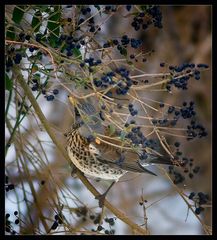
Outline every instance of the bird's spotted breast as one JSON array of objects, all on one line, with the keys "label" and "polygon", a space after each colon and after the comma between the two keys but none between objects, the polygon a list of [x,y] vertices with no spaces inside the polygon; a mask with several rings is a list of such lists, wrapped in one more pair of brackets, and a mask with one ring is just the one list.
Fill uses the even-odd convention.
[{"label": "bird's spotted breast", "polygon": [[126,171],[117,168],[113,168],[108,164],[100,162],[97,158],[98,154],[99,156],[99,151],[90,144],[88,145],[87,141],[81,137],[78,133],[78,131],[73,131],[73,130],[68,134],[67,141],[67,148],[68,154],[71,160],[76,167],[84,173],[92,177],[105,179],[110,180],[118,180],[122,175],[126,173]]}]

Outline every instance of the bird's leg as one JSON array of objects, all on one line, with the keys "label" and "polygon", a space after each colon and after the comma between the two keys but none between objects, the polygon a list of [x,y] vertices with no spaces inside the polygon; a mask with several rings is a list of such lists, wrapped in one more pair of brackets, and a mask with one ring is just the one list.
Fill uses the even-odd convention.
[{"label": "bird's leg", "polygon": [[116,182],[115,180],[104,193],[99,195],[94,198],[99,200],[99,206],[101,209],[104,205],[105,198],[107,194],[112,187]]}]

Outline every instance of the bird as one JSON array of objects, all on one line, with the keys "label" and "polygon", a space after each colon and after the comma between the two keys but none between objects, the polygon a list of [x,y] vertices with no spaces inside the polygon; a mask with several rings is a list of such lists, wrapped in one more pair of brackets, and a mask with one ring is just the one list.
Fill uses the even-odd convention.
[{"label": "bird", "polygon": [[[69,157],[75,166],[88,177],[112,181],[112,183],[104,193],[96,197],[99,201],[99,206],[103,208],[105,197],[113,185],[124,175],[128,172],[141,173],[146,173],[157,176],[156,174],[144,167],[144,165],[157,164],[167,164],[172,165],[173,163],[171,157],[164,157],[153,152],[146,151],[145,162],[141,160],[141,156],[144,155],[144,151],[134,150],[130,144],[131,143],[124,143],[118,136],[118,130],[111,134],[109,134],[109,127],[102,125],[102,121],[99,115],[99,112],[96,105],[86,100],[77,100],[75,97],[69,96],[69,100],[73,104],[75,111],[75,121],[70,130],[65,135],[67,141],[66,148]],[[82,121],[87,117],[86,122]],[[100,133],[100,138],[96,136]]]}]

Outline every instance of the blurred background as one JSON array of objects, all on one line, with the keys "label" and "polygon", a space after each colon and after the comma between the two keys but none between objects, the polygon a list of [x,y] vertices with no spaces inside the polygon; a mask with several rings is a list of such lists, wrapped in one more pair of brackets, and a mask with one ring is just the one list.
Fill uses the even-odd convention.
[{"label": "blurred background", "polygon": [[[206,192],[211,198],[211,183],[212,179],[211,170],[211,100],[212,96],[211,85],[212,61],[211,57],[212,49],[212,10],[211,6],[202,5],[186,6],[164,6],[160,7],[162,14],[162,29],[151,27],[146,31],[134,31],[130,26],[132,18],[123,18],[127,13],[125,8],[121,7],[103,26],[98,38],[103,40],[126,34],[132,37],[143,39],[142,49],[148,53],[145,62],[138,61],[135,66],[147,73],[159,73],[163,71],[159,63],[164,62],[170,65],[179,65],[185,62],[204,63],[209,64],[209,70],[202,72],[200,81],[189,80],[189,89],[185,91],[174,90],[172,94],[167,94],[159,92],[143,92],[145,97],[158,101],[163,101],[170,104],[179,105],[184,101],[195,101],[197,113],[201,123],[207,128],[208,137],[188,142],[182,141],[182,151],[187,155],[193,158],[201,168],[200,172],[191,179],[186,178],[186,181],[177,186],[187,194],[191,192]],[[65,231],[63,226],[58,228],[57,234],[72,234],[86,232],[96,229],[90,216],[101,212],[97,202],[92,195],[82,184],[78,179],[71,176],[71,168],[59,153],[56,148],[42,128],[34,113],[25,119],[14,144],[21,140],[20,144],[28,144],[29,148],[28,164],[24,158],[22,164],[16,160],[17,151],[14,145],[11,146],[6,157],[6,174],[16,187],[14,191],[7,191],[5,201],[5,212],[12,215],[17,209],[24,223],[20,226],[15,226],[16,231],[22,234],[39,234],[38,229],[43,229],[40,216],[42,212],[51,226],[55,213],[54,209],[60,208],[64,205],[62,212],[71,228],[69,232]],[[171,235],[176,234],[185,235],[190,234],[194,235],[205,234],[202,225],[197,218],[189,209],[174,187],[159,171],[159,175],[155,177],[144,174],[127,174],[116,184],[108,194],[107,199],[116,207],[122,211],[133,221],[139,224],[144,224],[144,208],[139,204],[142,196],[147,200],[145,204],[148,229],[151,235]],[[58,86],[60,93],[52,103],[44,101],[43,95],[39,97],[38,102],[43,112],[61,141],[64,145],[63,133],[69,129],[73,121],[72,109],[69,105],[66,91]],[[116,234],[132,234],[131,229],[121,221],[115,218],[115,223],[112,227]],[[207,207],[200,217],[205,225],[212,226],[211,208]],[[94,186],[102,193],[108,187],[108,183],[103,181],[97,182],[90,179]],[[76,209],[80,207],[88,207],[88,213],[78,216]],[[6,123],[5,137],[6,143],[10,135]],[[14,8],[6,5],[6,12],[10,14]],[[107,210],[105,216],[110,217],[116,217]],[[15,114],[15,108],[10,108],[9,115]],[[69,17],[71,13],[66,11],[64,16]],[[104,222],[105,229],[111,227]],[[35,197],[40,200],[36,204]],[[8,97],[6,93],[6,103]],[[34,146],[37,151],[36,156]]]}]

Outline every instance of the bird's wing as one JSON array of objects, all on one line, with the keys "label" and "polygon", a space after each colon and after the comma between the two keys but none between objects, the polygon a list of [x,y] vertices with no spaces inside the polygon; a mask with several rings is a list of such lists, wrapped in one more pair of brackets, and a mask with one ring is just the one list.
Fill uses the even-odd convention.
[{"label": "bird's wing", "polygon": [[115,168],[121,168],[127,171],[144,173],[145,172],[153,175],[157,175],[156,174],[148,170],[142,166],[139,160],[139,155],[135,152],[131,150],[121,150],[121,148],[115,147],[108,144],[102,143],[98,144],[94,142],[90,144],[91,150],[95,149],[94,153],[96,158],[101,162],[106,163]]}]

